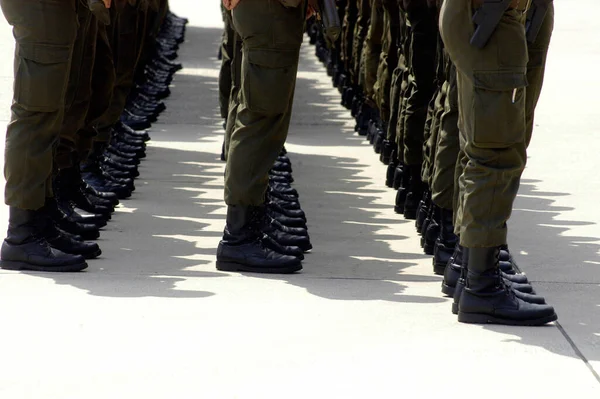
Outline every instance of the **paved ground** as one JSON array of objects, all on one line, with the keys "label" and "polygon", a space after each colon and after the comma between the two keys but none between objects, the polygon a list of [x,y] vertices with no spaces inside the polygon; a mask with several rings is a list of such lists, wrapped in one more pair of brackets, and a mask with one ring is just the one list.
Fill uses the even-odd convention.
[{"label": "paved ground", "polygon": [[[191,18],[187,42],[180,54],[186,67],[176,78],[167,111],[153,130],[153,139],[134,196],[121,207],[99,242],[106,254],[83,273],[69,276],[0,272],[0,398],[88,399],[99,398],[383,398],[484,397],[600,398],[600,257],[600,213],[597,209],[600,181],[595,171],[600,144],[598,103],[600,43],[594,24],[600,5],[596,0],[579,0],[577,9],[558,1],[555,37],[528,166],[510,225],[512,249],[539,291],[558,309],[560,324],[536,329],[460,325],[450,313],[450,301],[440,295],[440,278],[431,274],[431,260],[421,253],[413,226],[392,212],[394,193],[383,185],[384,168],[367,145],[351,131],[352,123],[308,45],[304,49],[298,84],[295,114],[288,146],[315,248],[304,263],[304,273],[286,277],[230,274],[215,271],[214,251],[223,227],[222,178],[223,164],[217,159],[223,134],[216,108],[218,63],[215,58],[220,32],[219,2],[172,0],[174,10]],[[7,61],[0,66],[0,120],[7,123],[10,100],[12,42],[8,26],[0,27],[0,50]],[[1,228],[5,229],[7,211],[4,207]]]}]

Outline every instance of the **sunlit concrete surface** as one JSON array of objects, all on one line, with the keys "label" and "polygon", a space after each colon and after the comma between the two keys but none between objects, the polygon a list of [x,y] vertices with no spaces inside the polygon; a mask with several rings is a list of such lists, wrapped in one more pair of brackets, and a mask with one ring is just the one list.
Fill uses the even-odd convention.
[{"label": "sunlit concrete surface", "polygon": [[[81,274],[0,273],[0,398],[4,399],[313,398],[321,399],[354,398],[600,398],[600,231],[598,153],[600,146],[599,88],[600,40],[597,30],[598,0],[558,1],[556,28],[527,168],[510,225],[510,247],[540,293],[557,308],[560,324],[541,328],[462,325],[450,312],[450,302],[440,294],[440,278],[432,274],[431,258],[422,254],[413,224],[393,213],[394,192],[383,185],[385,169],[367,144],[353,132],[353,123],[309,45],[303,48],[293,121],[287,146],[315,248],[305,259],[303,273],[290,276],[233,275],[216,271],[214,253],[224,225],[225,208],[222,199],[224,165],[219,159],[223,134],[217,108],[217,47],[221,33],[219,1],[172,0],[173,11],[190,18],[186,44],[181,47],[180,60],[186,66],[175,78],[167,110],[152,130],[152,140],[131,200],[124,201],[98,241],[105,254]],[[12,35],[4,20],[0,28],[0,50],[5,59],[0,65],[0,124],[8,123],[12,80]],[[1,230],[6,229],[7,209],[2,207]]]}]

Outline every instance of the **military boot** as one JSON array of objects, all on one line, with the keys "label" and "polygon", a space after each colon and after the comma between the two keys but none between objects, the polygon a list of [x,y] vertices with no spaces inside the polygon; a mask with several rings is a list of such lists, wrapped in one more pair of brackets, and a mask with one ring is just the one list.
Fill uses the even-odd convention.
[{"label": "military boot", "polygon": [[59,228],[69,233],[80,236],[86,240],[94,240],[100,237],[99,227],[97,225],[90,223],[83,223],[75,221],[74,219],[68,216],[59,208],[55,198],[46,198],[45,207],[44,207],[49,216]]},{"label": "military boot", "polygon": [[[445,295],[454,296],[454,293],[460,283],[462,266],[464,266],[463,257],[464,248],[461,245],[457,244],[453,253],[448,262],[444,272],[444,278],[442,284],[442,291]],[[533,303],[545,303],[542,297],[531,295],[533,289],[529,283],[527,278],[523,273],[513,274],[507,274],[501,271],[500,274],[507,284],[515,283],[515,293],[525,295],[527,299],[523,299]],[[499,262],[501,265],[502,261]],[[464,285],[464,280],[462,284]]]},{"label": "military boot", "polygon": [[220,271],[235,271],[265,273],[279,273],[286,274],[293,273],[302,269],[301,262],[297,257],[282,254],[267,247],[263,241],[263,233],[261,229],[261,223],[265,212],[264,207],[240,206],[233,206],[229,205],[227,211],[226,226],[223,237],[218,246],[216,267]]},{"label": "military boot", "polygon": [[417,216],[415,220],[415,228],[420,235],[422,231],[423,224],[428,214],[429,208],[431,204],[431,190],[426,190],[420,203],[419,202],[419,207],[417,212]]},{"label": "military boot", "polygon": [[398,159],[397,158],[397,154],[396,149],[394,149],[391,154],[386,173],[385,185],[390,188],[392,188],[394,183],[394,179],[395,171],[399,163]]},{"label": "military boot", "polygon": [[440,208],[433,204],[432,205],[432,210],[431,215],[426,231],[422,234],[421,239],[421,244],[423,248],[425,254],[429,255],[433,255],[434,253],[435,244],[440,232]]},{"label": "military boot", "polygon": [[[403,214],[405,206],[406,200],[410,185],[411,167],[407,165],[403,165],[400,173],[401,173],[399,185],[395,201],[394,211],[399,214]],[[394,187],[397,185],[394,183]]]},{"label": "military boot", "polygon": [[453,218],[453,214],[452,210],[441,208],[440,211],[440,232],[438,237],[435,241],[433,262],[434,274],[443,275],[447,265],[454,252],[457,245],[458,238],[454,233]]},{"label": "military boot", "polygon": [[52,248],[42,234],[44,216],[41,210],[35,211],[22,209],[10,206],[9,224],[7,236],[2,245],[0,253],[0,267],[9,270],[23,270],[53,272],[77,272],[87,268],[87,264],[83,256],[67,254],[59,250]]},{"label": "military boot", "polygon": [[416,219],[418,207],[423,194],[426,189],[426,185],[421,178],[421,165],[414,165],[409,167],[410,175],[410,183],[404,204],[403,212],[405,219],[414,220]]},{"label": "military boot", "polygon": [[[454,297],[455,290],[459,281],[461,277],[461,272],[463,265],[463,247],[457,243],[453,253],[448,261],[444,271],[444,277],[442,283],[442,293],[450,297]],[[464,281],[465,276],[462,276]]]},{"label": "military boot", "polygon": [[509,325],[534,326],[543,325],[557,320],[557,316],[552,306],[527,302],[516,295],[513,289],[506,285],[501,276],[498,264],[499,247],[489,248],[469,248],[468,263],[468,269],[466,281],[466,285],[461,294],[459,302],[458,321],[466,323],[489,323]]},{"label": "military boot", "polygon": [[96,243],[81,241],[77,239],[72,235],[59,229],[50,218],[46,216],[45,225],[42,231],[43,236],[52,248],[56,249],[68,254],[80,255],[87,259],[94,259],[101,255],[102,251]]},{"label": "military boot", "polygon": [[373,142],[373,148],[375,152],[375,153],[379,154],[382,152],[385,139],[385,134],[387,130],[387,122],[382,122],[381,126],[377,129]]}]

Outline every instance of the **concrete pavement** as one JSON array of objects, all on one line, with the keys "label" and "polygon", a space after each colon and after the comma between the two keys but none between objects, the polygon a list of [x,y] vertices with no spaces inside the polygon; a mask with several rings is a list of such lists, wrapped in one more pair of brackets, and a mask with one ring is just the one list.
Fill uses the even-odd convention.
[{"label": "concrete pavement", "polygon": [[[600,397],[600,256],[600,213],[597,209],[600,181],[595,171],[600,144],[598,104],[600,37],[594,33],[594,16],[600,12],[598,1],[579,0],[577,9],[558,1],[556,29],[527,169],[510,226],[512,250],[540,293],[558,309],[559,324],[541,328],[462,325],[450,312],[450,302],[440,294],[440,278],[432,274],[431,259],[422,254],[413,225],[392,212],[395,192],[383,186],[385,169],[367,144],[354,134],[352,121],[309,45],[304,47],[297,88],[295,113],[287,146],[315,250],[305,258],[303,273],[291,276],[240,275],[217,272],[214,266],[214,252],[223,228],[225,210],[222,199],[223,163],[218,159],[223,135],[217,110],[217,47],[221,26],[218,2],[171,0],[174,11],[191,19],[186,41],[179,56],[185,67],[176,77],[167,110],[153,128],[149,151],[134,196],[120,207],[99,241],[105,254],[83,274],[48,275],[0,271],[0,398],[20,399],[171,398],[462,398]],[[12,63],[0,64],[0,124],[8,122]],[[8,61],[12,50],[10,30],[4,22],[0,30],[0,49]],[[2,208],[1,229],[6,228],[7,210]]]}]

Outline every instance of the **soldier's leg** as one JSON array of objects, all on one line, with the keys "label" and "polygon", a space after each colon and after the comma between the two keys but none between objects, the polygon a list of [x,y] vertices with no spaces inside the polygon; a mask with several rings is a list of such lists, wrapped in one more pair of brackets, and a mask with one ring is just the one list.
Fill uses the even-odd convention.
[{"label": "soldier's leg", "polygon": [[231,18],[231,12],[223,8],[222,10],[224,25],[224,30],[222,39],[221,50],[222,58],[221,67],[219,75],[219,101],[221,116],[223,119],[227,120],[232,84],[232,63],[234,47],[234,33]]},{"label": "soldier's leg", "polygon": [[243,0],[232,12],[234,28],[243,40],[240,94],[234,129],[231,135],[225,175],[225,201],[228,206],[226,230],[217,250],[217,268],[221,270],[290,273],[301,269],[300,259],[287,256],[265,248],[262,242],[266,212],[264,205],[268,181],[268,173],[286,141],[291,115],[294,89],[304,28],[305,7],[286,8],[277,1]]},{"label": "soldier's leg", "polygon": [[77,149],[78,135],[79,130],[83,128],[89,107],[89,100],[91,96],[91,87],[97,30],[97,19],[87,7],[81,6],[78,10],[78,32],[73,53],[65,103],[65,112],[61,129],[59,145],[55,154],[55,165],[59,170],[73,167],[74,157]]},{"label": "soldier's leg", "polygon": [[231,92],[229,100],[227,123],[225,132],[224,149],[224,157],[226,161],[230,145],[232,133],[235,127],[237,113],[239,105],[239,99],[241,86],[242,60],[243,56],[242,51],[242,43],[241,38],[234,30],[233,40],[233,44],[231,68],[231,77],[232,83]]},{"label": "soldier's leg", "polygon": [[137,7],[133,6],[128,3],[116,17],[116,21],[113,21],[111,44],[116,76],[115,84],[113,88],[113,94],[109,108],[98,123],[98,141],[107,143],[110,139],[110,132],[115,123],[118,122],[125,107],[126,101],[130,91],[135,71],[135,66],[138,56],[138,21],[142,16]]},{"label": "soldier's leg", "polygon": [[55,249],[50,250],[45,235],[53,226],[48,221],[44,208],[46,197],[52,195],[51,180],[53,165],[53,148],[57,143],[62,122],[71,59],[77,34],[77,1],[27,0],[1,0],[0,5],[7,20],[12,26],[16,42],[14,72],[14,91],[10,122],[7,128],[4,171],[6,179],[5,201],[10,207],[8,234],[2,245],[0,267],[7,269],[50,271],[78,271],[87,268],[84,258],[78,255],[68,255]]},{"label": "soldier's leg", "polygon": [[528,84],[526,92],[526,126],[527,130],[526,141],[527,147],[531,140],[534,124],[534,115],[536,106],[540,96],[543,84],[545,68],[548,50],[554,26],[554,3],[550,3],[544,22],[534,43],[529,43],[528,47],[529,61],[527,67],[527,78]]},{"label": "soldier's leg", "polygon": [[411,46],[411,63],[414,79],[414,88],[407,102],[404,138],[404,159],[405,167],[409,170],[403,174],[410,176],[410,187],[404,205],[404,217],[411,219],[416,218],[418,204],[422,196],[424,188],[421,178],[421,165],[423,161],[423,152],[424,130],[428,105],[433,95],[435,88],[435,83],[437,39],[437,30],[436,15],[425,5],[420,2],[410,1],[405,1],[408,18],[411,24],[412,41]]},{"label": "soldier's leg", "polygon": [[[442,9],[441,30],[448,51],[456,66],[459,104],[459,126],[463,139],[461,145],[466,157],[466,164],[460,178],[461,204],[457,217],[460,224],[460,241],[468,253],[466,286],[460,295],[459,322],[490,322],[506,324],[537,325],[553,321],[557,318],[553,308],[547,305],[537,305],[523,300],[513,294],[512,288],[505,289],[504,279],[499,269],[499,249],[507,243],[507,230],[506,223],[510,216],[526,160],[526,96],[528,52],[525,36],[523,11],[510,9],[505,12],[489,43],[482,50],[471,46],[468,39],[473,31],[471,3],[458,0],[446,0]],[[509,312],[497,311],[511,308]]]}]

